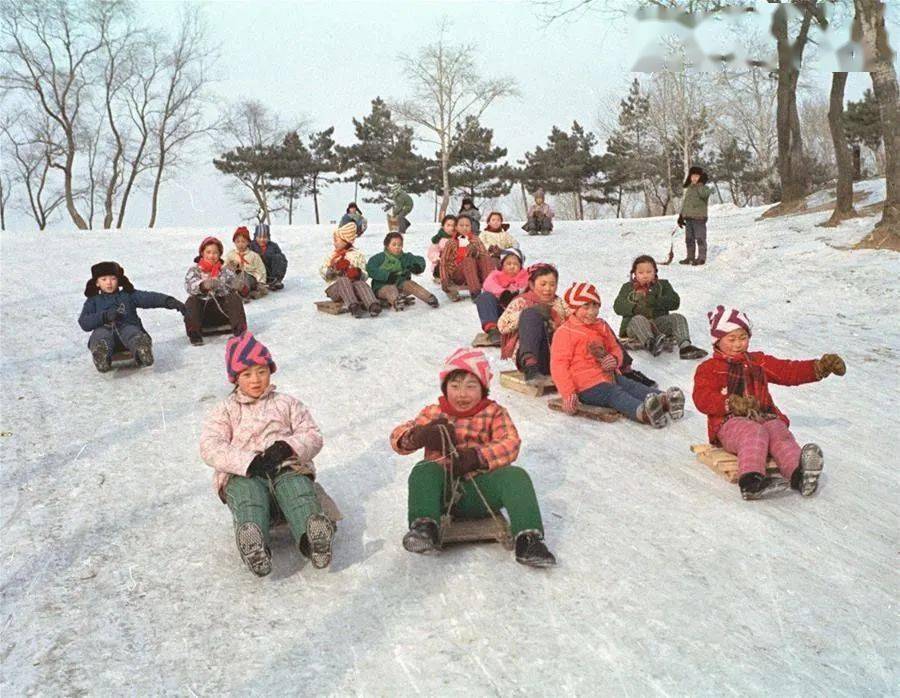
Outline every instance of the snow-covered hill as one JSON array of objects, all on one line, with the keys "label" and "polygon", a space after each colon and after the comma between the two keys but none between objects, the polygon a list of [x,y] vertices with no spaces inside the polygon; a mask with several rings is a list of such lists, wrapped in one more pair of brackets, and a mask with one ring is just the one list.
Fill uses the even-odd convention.
[{"label": "snow-covered hill", "polygon": [[[182,278],[206,229],[2,236],[2,470],[0,488],[2,525],[0,645],[3,694],[344,695],[895,695],[900,684],[897,555],[900,538],[897,449],[900,264],[895,253],[842,249],[872,229],[875,218],[850,221],[837,230],[814,227],[827,213],[756,222],[761,210],[718,207],[711,212],[709,265],[701,268],[667,267],[698,344],[706,347],[705,312],[719,302],[741,306],[757,324],[752,346],[789,358],[839,352],[850,367],[845,378],[773,392],[801,441],[817,441],[826,453],[826,471],[818,495],[749,503],[693,457],[688,446],[705,439],[705,420],[691,405],[684,421],[659,432],[630,423],[600,424],[551,413],[543,402],[495,387],[492,395],[508,407],[524,439],[520,462],[533,476],[557,568],[543,572],[521,567],[497,544],[460,547],[433,558],[410,555],[399,546],[405,527],[406,477],[415,460],[392,453],[388,431],[437,395],[439,361],[477,332],[476,312],[468,301],[363,320],[317,314],[312,303],[324,296],[316,271],[331,241],[327,227],[274,228],[291,261],[285,291],[246,307],[251,328],[271,349],[280,368],[273,382],[310,405],[327,441],[317,463],[322,481],[344,511],[330,571],[315,571],[292,549],[286,534],[275,539],[273,575],[258,580],[245,569],[236,554],[229,513],[211,491],[211,471],[199,459],[197,441],[204,414],[228,393],[221,336],[196,349],[188,344],[177,312],[144,311],[144,323],[155,339],[156,366],[97,375],[76,321],[91,263],[110,258],[120,261],[137,287],[182,295]],[[552,237],[520,239],[529,259],[557,262],[564,286],[576,279],[598,283],[610,321],[612,299],[638,253],[666,256],[672,218],[561,223]],[[690,389],[695,362],[637,354],[637,367],[660,381]],[[367,255],[379,250],[384,227],[373,224],[360,243]],[[407,249],[422,254],[431,231],[419,227],[407,236]]]}]

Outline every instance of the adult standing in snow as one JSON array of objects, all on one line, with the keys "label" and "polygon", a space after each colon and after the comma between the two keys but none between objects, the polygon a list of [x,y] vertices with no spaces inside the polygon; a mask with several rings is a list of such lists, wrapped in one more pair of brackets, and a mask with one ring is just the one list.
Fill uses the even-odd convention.
[{"label": "adult standing in snow", "polygon": [[354,222],[356,225],[356,236],[358,237],[362,235],[367,228],[367,221],[363,215],[355,202],[351,202],[347,207],[345,214],[342,217],[339,223],[339,227],[343,227],[349,222]]},{"label": "adult standing in snow", "polygon": [[681,211],[677,222],[679,227],[685,227],[686,257],[678,263],[685,265],[701,265],[705,264],[707,252],[707,236],[706,225],[708,217],[708,200],[712,190],[707,186],[708,176],[700,166],[692,166],[684,183],[684,192]]},{"label": "adult standing in snow", "polygon": [[390,191],[391,197],[385,210],[390,212],[388,223],[389,227],[389,232],[397,232],[404,234],[411,224],[406,217],[411,211],[413,207],[413,199],[404,191],[399,183],[393,185]]},{"label": "adult standing in snow", "polygon": [[543,189],[539,188],[534,195],[534,202],[529,208],[527,212],[527,222],[522,228],[531,235],[547,235],[553,230],[553,223],[554,211],[545,200],[545,194]]}]

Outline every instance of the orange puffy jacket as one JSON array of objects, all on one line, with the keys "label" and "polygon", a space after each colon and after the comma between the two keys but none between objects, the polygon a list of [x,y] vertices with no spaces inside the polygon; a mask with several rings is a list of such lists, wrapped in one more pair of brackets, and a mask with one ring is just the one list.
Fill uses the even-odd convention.
[{"label": "orange puffy jacket", "polygon": [[551,349],[551,372],[555,385],[564,399],[572,394],[586,390],[600,383],[614,381],[615,374],[604,371],[588,347],[595,343],[601,344],[607,353],[614,355],[617,361],[617,370],[622,365],[623,353],[614,332],[607,322],[601,319],[591,324],[584,324],[571,315],[554,334]]}]

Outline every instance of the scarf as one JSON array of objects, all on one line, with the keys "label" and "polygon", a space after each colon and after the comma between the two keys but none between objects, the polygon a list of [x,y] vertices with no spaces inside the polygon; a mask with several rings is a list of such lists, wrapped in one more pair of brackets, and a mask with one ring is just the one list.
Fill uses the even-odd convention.
[{"label": "scarf", "polygon": [[655,283],[655,280],[649,284],[645,286],[641,284],[634,278],[632,281],[633,290],[636,292],[642,292],[648,294],[652,288]]},{"label": "scarf", "polygon": [[439,405],[442,411],[452,417],[459,418],[467,418],[475,415],[487,407],[492,402],[489,398],[484,398],[468,410],[462,411],[455,409],[444,395],[439,397]]},{"label": "scarf", "polygon": [[381,265],[381,269],[389,274],[402,274],[403,268],[401,258],[394,255],[386,251],[384,253],[384,260]]},{"label": "scarf", "polygon": [[717,355],[726,361],[728,367],[727,380],[727,387],[728,395],[751,396],[755,398],[759,404],[764,415],[773,413],[773,404],[767,388],[767,380],[763,368],[752,361],[747,353],[740,356],[730,356],[716,350]]},{"label": "scarf", "polygon": [[202,272],[207,273],[212,278],[216,278],[219,274],[221,272],[222,266],[221,260],[215,263],[211,263],[206,260],[201,258],[198,262],[198,266]]},{"label": "scarf", "polygon": [[268,247],[268,241],[257,239],[257,243],[259,246],[261,255],[265,255],[267,247]]}]

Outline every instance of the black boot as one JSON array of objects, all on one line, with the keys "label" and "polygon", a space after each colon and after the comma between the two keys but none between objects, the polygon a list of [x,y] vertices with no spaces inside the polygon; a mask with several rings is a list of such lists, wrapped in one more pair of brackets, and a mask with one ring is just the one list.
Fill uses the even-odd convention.
[{"label": "black boot", "polygon": [[787,483],[781,478],[775,478],[763,475],[757,472],[749,472],[741,476],[738,482],[742,497],[746,500],[754,500],[768,497],[781,492],[786,489]]},{"label": "black boot", "polygon": [[265,544],[262,532],[257,524],[250,522],[245,522],[238,527],[235,533],[238,550],[243,561],[254,574],[261,577],[268,575],[271,571],[271,554],[269,549]]},{"label": "black boot", "polygon": [[204,341],[201,333],[190,333],[188,336],[191,345],[196,346],[202,346],[204,343]]},{"label": "black boot", "polygon": [[316,569],[324,569],[330,564],[332,557],[332,544],[336,529],[334,523],[326,516],[322,514],[312,514],[307,519],[305,536],[306,546],[301,546],[301,552],[307,555]]},{"label": "black boot", "polygon": [[152,342],[149,336],[146,335],[136,340],[134,352],[135,359],[138,365],[145,367],[151,366],[154,362],[154,358],[152,352]]},{"label": "black boot", "polygon": [[540,381],[544,376],[536,364],[532,364],[524,367],[522,372],[525,383],[535,383]]},{"label": "black boot", "polygon": [[647,343],[646,347],[650,354],[655,357],[659,355],[664,351],[666,339],[664,334],[658,334],[651,338]]},{"label": "black boot", "polygon": [[350,312],[354,318],[359,319],[366,317],[367,312],[360,303],[352,303],[349,307]]},{"label": "black boot", "polygon": [[425,553],[438,549],[438,528],[436,523],[429,519],[419,519],[412,524],[409,530],[403,539],[403,546],[407,551],[417,553]]},{"label": "black boot", "polygon": [[104,341],[100,341],[94,348],[91,353],[93,362],[97,370],[102,373],[108,372],[111,368],[109,345]]},{"label": "black boot", "polygon": [[379,315],[382,311],[382,307],[380,303],[376,301],[369,306],[368,310],[370,317],[375,317]]},{"label": "black boot", "polygon": [[536,567],[548,567],[556,565],[556,560],[552,553],[546,547],[538,533],[532,532],[522,532],[516,538],[515,549],[516,561],[521,564]]},{"label": "black boot", "polygon": [[439,306],[439,301],[437,297],[432,294],[427,301],[426,301],[429,306],[433,308],[438,308]]},{"label": "black boot", "polygon": [[791,487],[799,491],[802,496],[810,496],[815,493],[824,463],[824,457],[821,449],[817,444],[812,443],[802,446],[799,465],[792,474],[791,481]]},{"label": "black boot", "polygon": [[701,266],[705,264],[705,259],[698,259],[693,262],[694,267],[695,266]]},{"label": "black boot", "polygon": [[693,265],[695,262],[695,260],[691,258],[684,258],[686,259],[679,260],[679,264],[684,265]]},{"label": "black boot", "polygon": [[689,344],[679,349],[679,359],[692,360],[699,359],[707,356],[708,352],[693,345]]}]

